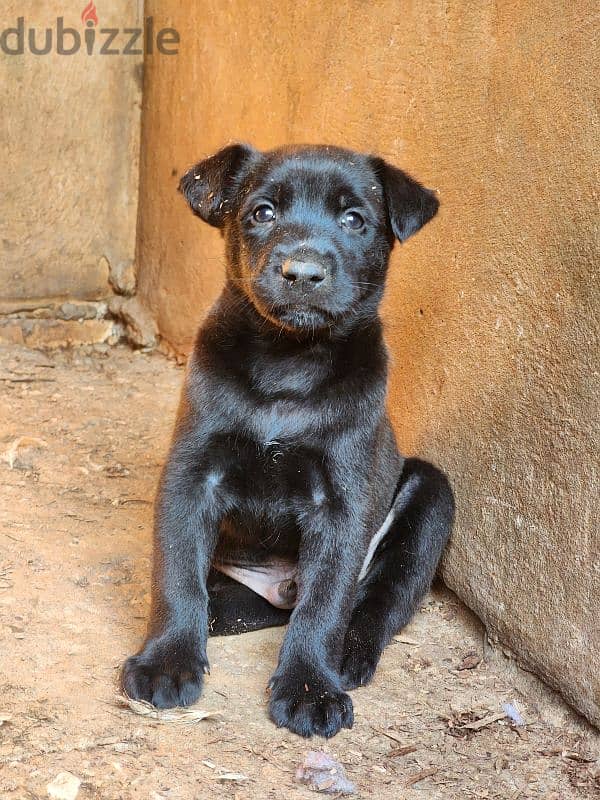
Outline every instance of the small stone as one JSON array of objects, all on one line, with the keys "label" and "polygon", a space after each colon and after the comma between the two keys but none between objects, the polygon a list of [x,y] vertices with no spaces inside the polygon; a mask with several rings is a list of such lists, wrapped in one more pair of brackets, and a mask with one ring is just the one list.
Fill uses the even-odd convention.
[{"label": "small stone", "polygon": [[344,769],[340,763],[327,754],[321,751],[309,751],[306,755],[304,762],[296,771],[296,780],[314,791],[328,794],[345,795],[355,794],[357,790],[356,786],[346,778]]},{"label": "small stone", "polygon": [[460,663],[457,668],[458,671],[469,670],[475,669],[481,662],[482,658],[478,653],[472,651],[465,655]]},{"label": "small stone", "polygon": [[47,786],[47,790],[48,796],[54,800],[75,800],[78,794],[81,783],[81,779],[69,772],[60,772]]}]

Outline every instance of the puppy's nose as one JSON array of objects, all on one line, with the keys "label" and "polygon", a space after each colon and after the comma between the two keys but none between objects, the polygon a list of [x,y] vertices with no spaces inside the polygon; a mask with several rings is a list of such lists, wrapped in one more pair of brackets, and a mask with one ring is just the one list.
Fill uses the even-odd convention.
[{"label": "puppy's nose", "polygon": [[318,263],[301,261],[287,259],[282,266],[282,274],[286,281],[291,285],[315,286],[321,283],[325,279],[326,273],[325,268]]}]

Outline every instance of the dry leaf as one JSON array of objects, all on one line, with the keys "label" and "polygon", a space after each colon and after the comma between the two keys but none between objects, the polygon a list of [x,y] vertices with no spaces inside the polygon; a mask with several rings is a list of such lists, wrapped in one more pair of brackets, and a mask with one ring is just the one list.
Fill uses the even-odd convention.
[{"label": "dry leaf", "polygon": [[594,763],[597,759],[590,755],[583,755],[575,751],[561,751],[561,757],[578,762],[583,764],[590,763]]},{"label": "dry leaf", "polygon": [[409,754],[418,750],[418,747],[415,745],[407,745],[400,747],[391,749],[384,755],[388,758],[393,758],[403,756]]},{"label": "dry leaf", "polygon": [[500,713],[491,714],[473,722],[459,726],[463,729],[473,730],[476,731],[481,729],[493,723],[506,718],[506,714],[504,712]]},{"label": "dry leaf", "polygon": [[431,769],[426,769],[414,774],[407,779],[405,783],[405,787],[409,787],[423,780],[428,777],[430,777],[438,772],[438,768],[429,768]]},{"label": "dry leaf", "polygon": [[401,634],[393,637],[393,641],[399,643],[406,644],[414,646],[418,646],[422,643],[408,636]]},{"label": "dry leaf", "polygon": [[481,662],[482,660],[481,656],[475,652],[471,652],[464,656],[461,662],[457,668],[458,671],[469,670],[475,669]]},{"label": "dry leaf", "polygon": [[400,744],[404,743],[403,742],[403,736],[399,734],[392,730],[386,730],[377,728],[373,726],[371,727],[374,732],[384,736]]},{"label": "dry leaf", "polygon": [[35,448],[39,449],[48,447],[48,443],[39,438],[31,436],[21,436],[14,440],[4,452],[0,455],[0,459],[8,463],[10,469],[13,469],[17,458],[19,449],[24,448]]},{"label": "dry leaf", "polygon": [[165,723],[195,724],[203,720],[218,718],[222,716],[221,712],[217,711],[209,711],[193,708],[184,708],[178,707],[170,709],[158,709],[150,703],[142,700],[135,700],[124,695],[116,697],[118,704],[128,708],[133,712],[142,716]]}]

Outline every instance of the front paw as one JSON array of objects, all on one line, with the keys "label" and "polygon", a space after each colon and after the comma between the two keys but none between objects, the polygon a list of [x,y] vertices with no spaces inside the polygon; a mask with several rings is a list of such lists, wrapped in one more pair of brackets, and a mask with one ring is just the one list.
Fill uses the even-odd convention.
[{"label": "front paw", "polygon": [[294,670],[293,672],[274,675],[271,681],[270,716],[278,727],[284,727],[301,736],[306,737],[317,735],[329,738],[338,733],[341,728],[351,728],[354,722],[352,699],[341,690],[337,682],[323,677],[311,677],[310,670]]},{"label": "front paw", "polygon": [[202,690],[203,675],[208,672],[208,662],[201,654],[200,646],[177,638],[164,638],[148,641],[140,653],[127,659],[123,666],[121,674],[121,686],[126,695],[133,699],[146,701],[158,708],[167,708],[190,705],[199,698]]},{"label": "front paw", "polygon": [[374,675],[381,656],[382,649],[380,645],[381,635],[375,622],[370,622],[366,614],[364,617],[358,616],[358,620],[353,618],[346,634],[340,672],[342,685],[345,690],[349,691],[370,683]]}]

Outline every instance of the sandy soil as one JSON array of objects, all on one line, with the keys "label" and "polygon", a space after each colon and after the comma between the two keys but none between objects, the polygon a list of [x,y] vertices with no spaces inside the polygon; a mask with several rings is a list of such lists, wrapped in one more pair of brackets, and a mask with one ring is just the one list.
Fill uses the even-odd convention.
[{"label": "sandy soil", "polygon": [[[441,587],[432,593],[409,628],[388,649],[372,686],[354,692],[356,726],[328,742],[303,740],[273,726],[267,717],[265,688],[282,638],[282,629],[210,641],[211,672],[199,709],[222,712],[220,717],[191,724],[162,722],[135,714],[115,701],[115,681],[120,662],[141,643],[149,599],[151,504],[158,473],[167,445],[183,371],[160,356],[104,348],[50,354],[14,349],[0,351],[0,796],[4,798],[47,798],[47,786],[60,772],[69,771],[81,781],[78,798],[308,798],[316,795],[296,781],[295,772],[309,750],[324,750],[344,765],[360,796],[380,798],[542,798],[549,800],[596,797],[600,789],[599,737],[532,678],[486,644],[482,628],[453,595]],[[526,724],[518,727],[499,717],[504,702],[516,702]]]}]

